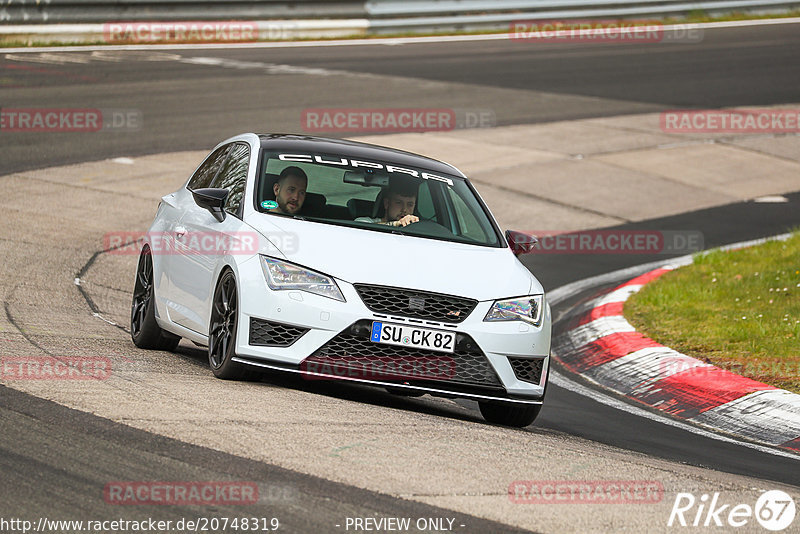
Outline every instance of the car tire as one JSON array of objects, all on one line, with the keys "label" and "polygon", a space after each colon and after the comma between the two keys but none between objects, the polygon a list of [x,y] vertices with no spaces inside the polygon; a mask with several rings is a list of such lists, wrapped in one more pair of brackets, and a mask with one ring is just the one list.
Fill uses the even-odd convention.
[{"label": "car tire", "polygon": [[252,378],[255,374],[244,366],[232,361],[235,356],[235,350],[238,326],[238,294],[235,275],[231,270],[225,270],[221,276],[214,292],[209,328],[208,359],[213,373],[218,379],[233,380],[244,380]]},{"label": "car tire", "polygon": [[130,333],[134,343],[138,348],[156,350],[173,351],[180,342],[181,338],[160,328],[155,318],[155,307],[152,254],[149,247],[144,247],[139,257],[131,307]]},{"label": "car tire", "polygon": [[479,402],[479,409],[485,420],[488,422],[505,426],[522,428],[527,426],[534,422],[538,415],[542,407],[541,405],[517,404],[505,403]]}]

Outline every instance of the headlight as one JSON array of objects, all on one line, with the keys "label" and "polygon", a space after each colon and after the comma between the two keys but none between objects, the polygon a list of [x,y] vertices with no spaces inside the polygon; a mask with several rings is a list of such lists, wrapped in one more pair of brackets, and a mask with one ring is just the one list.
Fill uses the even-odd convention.
[{"label": "headlight", "polygon": [[519,320],[527,322],[537,326],[541,325],[544,303],[544,295],[533,295],[529,296],[505,300],[495,302],[484,319],[484,321],[514,321]]},{"label": "headlight", "polygon": [[262,255],[260,257],[262,269],[268,286],[273,290],[299,290],[345,302],[345,298],[332,278],[317,272],[306,269],[299,266]]}]

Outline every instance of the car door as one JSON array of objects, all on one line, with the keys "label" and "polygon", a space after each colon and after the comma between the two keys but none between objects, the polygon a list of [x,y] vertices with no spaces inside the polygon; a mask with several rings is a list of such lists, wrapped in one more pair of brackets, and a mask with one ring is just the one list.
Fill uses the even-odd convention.
[{"label": "car door", "polygon": [[173,271],[176,275],[173,285],[175,298],[181,314],[179,325],[207,335],[209,306],[216,282],[213,278],[225,256],[232,249],[233,240],[245,236],[245,227],[240,218],[240,208],[245,189],[250,159],[250,146],[246,143],[238,142],[232,144],[225,160],[212,182],[210,187],[226,189],[229,193],[224,208],[227,217],[220,223],[209,211],[195,204],[187,208],[177,227],[183,234],[179,239],[182,252],[174,256],[175,263]]},{"label": "car door", "polygon": [[[186,282],[185,277],[178,272],[184,265],[183,256],[190,253],[186,246],[185,237],[186,232],[181,222],[186,217],[186,212],[201,208],[194,202],[191,191],[197,189],[211,187],[213,181],[219,172],[231,148],[231,143],[218,148],[208,155],[192,176],[186,186],[173,195],[171,224],[164,228],[164,235],[161,236],[163,252],[159,260],[163,265],[163,269],[165,282],[162,294],[170,321],[186,326],[186,318],[189,312],[182,303]],[[181,283],[180,287],[176,288],[176,283]]]}]

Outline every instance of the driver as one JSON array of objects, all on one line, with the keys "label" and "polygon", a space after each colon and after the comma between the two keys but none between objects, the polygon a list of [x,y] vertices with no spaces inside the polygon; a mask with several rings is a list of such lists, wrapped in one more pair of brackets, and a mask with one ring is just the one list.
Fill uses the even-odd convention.
[{"label": "driver", "polygon": [[419,217],[413,214],[416,205],[417,191],[417,185],[412,182],[405,181],[392,183],[383,199],[384,207],[384,214],[383,218],[361,217],[355,219],[356,222],[367,222],[397,227],[400,226],[404,227],[419,221]]},{"label": "driver", "polygon": [[303,170],[295,166],[290,166],[283,169],[273,187],[273,189],[278,206],[272,209],[271,212],[294,215],[298,213],[302,208],[305,198],[308,181],[307,176]]}]

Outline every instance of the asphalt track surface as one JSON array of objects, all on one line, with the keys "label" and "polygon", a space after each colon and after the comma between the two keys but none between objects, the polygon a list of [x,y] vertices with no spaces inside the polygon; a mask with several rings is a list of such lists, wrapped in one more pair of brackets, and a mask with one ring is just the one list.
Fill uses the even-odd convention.
[{"label": "asphalt track surface", "polygon": [[[16,134],[4,139],[0,173],[43,167],[50,162],[64,164],[108,158],[212,147],[222,139],[243,132],[303,132],[302,109],[324,107],[377,108],[381,107],[452,108],[492,111],[499,126],[686,108],[709,108],[768,105],[799,100],[800,64],[797,60],[800,38],[796,23],[771,26],[706,30],[701,43],[595,44],[541,44],[503,40],[474,42],[277,49],[176,50],[155,52],[49,54],[37,60],[20,61],[21,53],[9,58],[0,53],[0,107],[15,108],[50,106],[137,110],[145,117],[142,131],[112,131],[100,138],[93,134]],[[321,75],[287,75],[264,69],[272,65],[351,72],[350,76],[332,78]]]},{"label": "asphalt track surface", "polygon": [[[706,31],[703,42],[647,45],[581,44],[536,46],[506,41],[284,49],[176,51],[169,57],[138,52],[109,54],[100,59],[87,51],[28,62],[0,55],[0,107],[73,107],[137,110],[145,117],[144,129],[103,134],[63,134],[3,133],[0,174],[83,161],[210,147],[227,136],[244,131],[301,131],[300,112],[307,107],[453,107],[493,110],[499,125],[657,111],[662,109],[768,105],[800,100],[799,32],[796,25]],[[216,473],[238,474],[251,480],[276,479],[302,493],[302,499],[270,504],[268,513],[279,515],[293,531],[329,530],[328,517],[371,514],[427,516],[459,514],[334,483],[135,430],[2,387],[1,426],[3,511],[41,515],[42,510],[92,512],[89,496],[96,482],[110,479],[100,466],[129,474],[128,480],[213,478]],[[668,459],[800,486],[798,462],[710,439],[626,414],[551,384],[537,426]],[[800,224],[800,194],[792,194],[786,204],[744,203],[620,227],[701,230],[707,247],[781,233]],[[576,256],[529,256],[525,261],[549,289],[597,274],[660,258],[637,256],[593,256],[591,262]],[[336,88],[325,84],[323,73],[265,74],[259,63],[359,73]],[[467,516],[470,531],[514,532],[510,527]],[[32,455],[29,451],[60,450],[53,456]],[[196,59],[211,57],[223,60],[213,65]],[[191,511],[170,510],[177,518]],[[372,74],[397,77],[389,82]]]},{"label": "asphalt track surface", "polygon": [[[247,459],[180,442],[80,412],[0,386],[0,427],[4,436],[0,458],[3,475],[0,486],[4,500],[2,504],[3,517],[48,517],[52,519],[79,519],[107,517],[108,505],[96,495],[112,476],[141,480],[245,480],[259,483],[261,497],[258,503],[247,507],[246,516],[279,520],[280,530],[286,532],[329,532],[337,530],[336,523],[344,524],[344,517],[449,517],[466,532],[526,532],[510,526],[317,478]],[[139,521],[151,517],[176,522],[183,518],[210,517],[242,517],[241,507],[220,505],[207,508],[189,505],[163,506],[155,513],[142,506],[134,512],[127,511],[116,516]],[[32,458],[31,451],[42,451]]]}]

